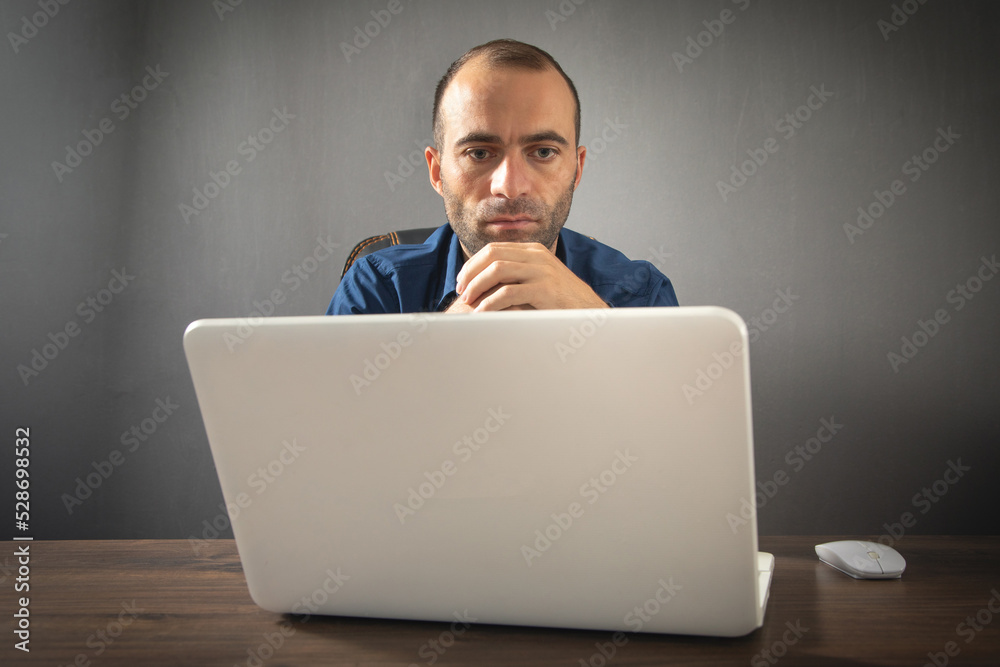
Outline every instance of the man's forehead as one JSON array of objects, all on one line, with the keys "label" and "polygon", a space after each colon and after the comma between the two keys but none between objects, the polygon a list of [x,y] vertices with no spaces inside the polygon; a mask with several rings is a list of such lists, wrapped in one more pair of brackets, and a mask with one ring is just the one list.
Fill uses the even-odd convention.
[{"label": "man's forehead", "polygon": [[[553,68],[538,70],[519,68],[493,68],[473,62],[460,69],[446,91],[442,103],[443,118],[450,142],[471,132],[496,133],[506,129],[512,123],[525,126],[519,129],[527,134],[545,130],[554,130],[565,134],[572,142],[575,104],[570,89],[561,75]],[[499,122],[503,127],[490,127]]]}]

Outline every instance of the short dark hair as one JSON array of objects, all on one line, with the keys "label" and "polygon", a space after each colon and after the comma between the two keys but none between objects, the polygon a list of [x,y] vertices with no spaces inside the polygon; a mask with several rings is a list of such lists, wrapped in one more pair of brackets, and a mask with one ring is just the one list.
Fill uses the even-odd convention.
[{"label": "short dark hair", "polygon": [[434,141],[438,150],[442,149],[444,130],[440,110],[441,102],[445,91],[460,69],[472,59],[482,56],[488,67],[500,69],[523,69],[541,71],[551,68],[561,75],[569,87],[575,103],[574,123],[575,133],[575,145],[579,146],[581,124],[580,103],[576,87],[555,59],[547,52],[537,47],[511,39],[497,39],[473,48],[452,63],[436,86],[433,110],[433,121]]}]

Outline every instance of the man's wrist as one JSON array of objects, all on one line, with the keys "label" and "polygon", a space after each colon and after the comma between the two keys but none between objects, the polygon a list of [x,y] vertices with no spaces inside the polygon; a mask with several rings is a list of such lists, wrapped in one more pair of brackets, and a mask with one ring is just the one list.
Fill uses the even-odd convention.
[{"label": "man's wrist", "polygon": [[447,306],[443,308],[442,312],[447,313],[468,313],[473,311],[474,309],[472,305],[468,304],[461,300],[457,294],[454,294],[451,299],[447,302]]}]

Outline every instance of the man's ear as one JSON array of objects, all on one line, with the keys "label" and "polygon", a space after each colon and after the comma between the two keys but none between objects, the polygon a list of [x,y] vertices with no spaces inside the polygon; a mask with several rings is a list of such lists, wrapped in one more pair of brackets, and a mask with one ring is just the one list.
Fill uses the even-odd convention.
[{"label": "man's ear", "polygon": [[576,175],[574,183],[574,191],[578,186],[582,177],[582,176],[586,155],[586,147],[581,145],[577,149],[577,163]]},{"label": "man's ear", "polygon": [[432,186],[438,193],[443,196],[441,177],[441,169],[440,154],[436,148],[428,146],[425,150],[425,158],[427,163],[429,175],[429,179]]}]

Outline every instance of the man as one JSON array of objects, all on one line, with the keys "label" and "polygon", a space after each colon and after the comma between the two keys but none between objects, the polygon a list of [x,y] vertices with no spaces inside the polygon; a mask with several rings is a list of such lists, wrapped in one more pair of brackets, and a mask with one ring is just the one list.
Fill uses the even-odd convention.
[{"label": "man", "polygon": [[474,48],[453,63],[437,86],[433,112],[435,146],[424,150],[431,184],[443,198],[449,224],[437,229],[424,244],[392,246],[359,259],[343,278],[326,314],[446,311],[451,313],[517,309],[597,308],[635,306],[677,306],[671,281],[648,262],[631,262],[621,253],[564,227],[585,162],[586,147],[580,145],[580,109],[576,88],[554,59],[541,49],[513,40],[497,40]]}]

